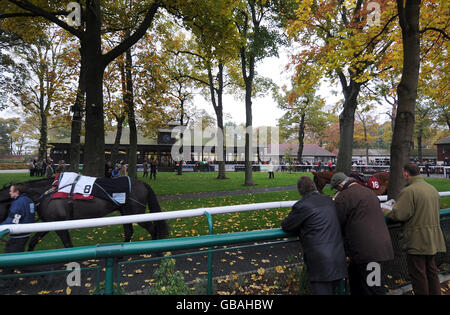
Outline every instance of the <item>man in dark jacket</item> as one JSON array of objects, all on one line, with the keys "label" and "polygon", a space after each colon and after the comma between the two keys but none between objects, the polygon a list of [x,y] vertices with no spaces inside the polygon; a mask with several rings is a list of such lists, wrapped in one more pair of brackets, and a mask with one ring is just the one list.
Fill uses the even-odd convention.
[{"label": "man in dark jacket", "polygon": [[[35,206],[32,200],[25,194],[26,188],[25,184],[15,184],[10,187],[10,198],[15,199],[11,205],[10,209],[9,214],[5,221],[1,223],[1,225],[8,224],[19,224],[34,223]],[[10,235],[10,238],[5,247],[5,253],[19,252],[23,252],[25,250],[25,246],[30,236],[30,233],[25,234]]]},{"label": "man in dark jacket", "polygon": [[334,293],[340,280],[347,277],[347,268],[345,260],[345,255],[341,232],[334,204],[330,197],[320,194],[311,178],[304,176],[298,180],[297,187],[302,199],[295,203],[292,210],[286,218],[282,221],[281,226],[284,231],[298,233],[303,250],[303,255],[307,268],[312,294],[325,294],[329,295]]},{"label": "man in dark jacket", "polygon": [[154,160],[152,156],[150,163],[150,179],[152,179],[152,176],[154,180],[156,180],[157,168],[157,162],[155,158]]},{"label": "man in dark jacket", "polygon": [[377,270],[381,271],[378,277],[379,281],[368,283],[368,279],[371,275],[373,270],[372,266],[380,266],[380,262],[391,260],[394,258],[394,254],[390,235],[376,194],[370,189],[359,184],[353,179],[342,173],[337,173],[332,177],[330,185],[332,189],[336,189],[339,191],[335,198],[335,203],[338,217],[344,237],[344,243],[347,255],[350,259],[350,263],[348,268],[350,288],[352,295],[375,295],[384,294],[385,290],[382,284],[381,267]]}]

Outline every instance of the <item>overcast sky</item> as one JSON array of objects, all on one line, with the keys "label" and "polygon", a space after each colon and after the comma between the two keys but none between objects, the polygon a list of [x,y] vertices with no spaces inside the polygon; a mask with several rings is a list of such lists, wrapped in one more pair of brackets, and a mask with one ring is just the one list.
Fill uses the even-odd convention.
[{"label": "overcast sky", "polygon": [[[288,53],[285,49],[280,51],[280,56],[267,58],[257,64],[257,71],[259,75],[270,78],[281,88],[283,85],[290,86],[290,78],[292,74],[284,70],[288,62]],[[280,110],[272,97],[271,93],[263,98],[253,98],[252,103],[253,123],[254,127],[265,126],[276,126],[279,118],[283,115],[284,111]],[[245,123],[245,105],[244,100],[236,100],[231,94],[224,96],[224,112],[230,114],[236,124]],[[334,105],[338,100],[341,95],[335,96],[331,94],[329,84],[324,83],[317,93],[326,99],[326,104],[330,107]],[[215,115],[211,103],[202,96],[198,95],[194,101],[196,107],[204,109],[214,117]]]}]

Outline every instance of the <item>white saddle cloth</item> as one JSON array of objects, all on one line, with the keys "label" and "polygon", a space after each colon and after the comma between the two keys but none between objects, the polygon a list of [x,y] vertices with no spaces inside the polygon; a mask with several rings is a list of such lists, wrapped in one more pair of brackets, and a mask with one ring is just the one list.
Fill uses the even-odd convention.
[{"label": "white saddle cloth", "polygon": [[[71,192],[74,194],[91,195],[95,180],[97,179],[96,177],[80,176],[77,182],[75,182],[77,177],[80,175],[73,172],[66,172],[60,174],[58,188],[58,192],[71,193]],[[74,183],[76,184],[72,192],[72,190],[72,187]]]}]

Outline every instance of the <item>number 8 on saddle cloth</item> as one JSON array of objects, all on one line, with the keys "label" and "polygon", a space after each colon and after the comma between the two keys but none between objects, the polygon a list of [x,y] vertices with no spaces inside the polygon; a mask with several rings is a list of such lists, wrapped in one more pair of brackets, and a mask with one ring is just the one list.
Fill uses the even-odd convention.
[{"label": "number 8 on saddle cloth", "polygon": [[76,173],[70,172],[61,173],[58,179],[58,198],[61,198],[61,193],[70,198],[73,196],[81,195],[85,197],[92,196],[111,201],[117,205],[126,203],[127,194],[131,193],[131,182],[129,177],[127,176],[110,179],[111,178],[99,178],[86,176],[82,176]]}]

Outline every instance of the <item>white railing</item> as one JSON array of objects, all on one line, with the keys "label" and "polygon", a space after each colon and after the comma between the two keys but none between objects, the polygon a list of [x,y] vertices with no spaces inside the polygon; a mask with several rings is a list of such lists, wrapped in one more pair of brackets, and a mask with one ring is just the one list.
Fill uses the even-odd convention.
[{"label": "white railing", "polygon": [[[12,224],[0,226],[0,231],[9,229],[9,234],[16,234],[42,232],[96,227],[112,225],[117,225],[155,221],[183,218],[199,216],[203,216],[207,212],[212,215],[219,214],[267,209],[282,208],[288,208],[293,206],[298,200],[292,201],[284,201],[250,204],[194,209],[142,214],[138,215],[130,215],[78,220],[60,221],[25,224]],[[438,193],[441,197],[450,196],[450,191]],[[387,196],[377,196],[382,201],[387,201]]]}]

